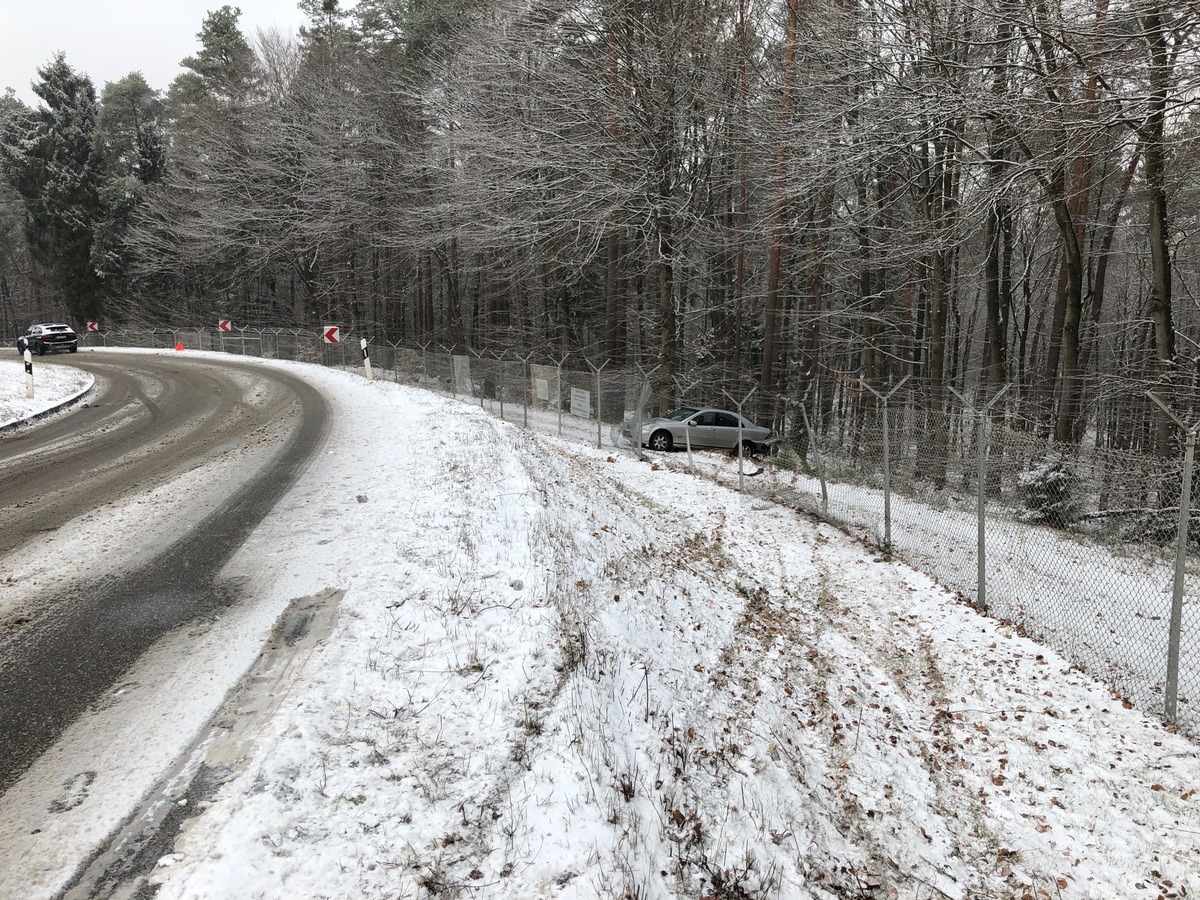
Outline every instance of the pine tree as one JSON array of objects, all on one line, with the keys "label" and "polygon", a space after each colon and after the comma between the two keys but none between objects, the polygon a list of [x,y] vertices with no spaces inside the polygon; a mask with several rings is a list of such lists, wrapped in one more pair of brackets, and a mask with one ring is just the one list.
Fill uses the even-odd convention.
[{"label": "pine tree", "polygon": [[197,36],[202,48],[197,53],[182,60],[181,64],[187,71],[176,78],[169,90],[169,103],[173,106],[205,105],[214,103],[220,106],[233,104],[244,100],[253,84],[254,68],[254,54],[238,27],[241,9],[227,5],[207,15]]},{"label": "pine tree", "polygon": [[92,260],[93,268],[103,280],[106,293],[110,295],[124,290],[128,253],[124,242],[133,217],[143,198],[147,186],[160,180],[165,168],[165,141],[161,125],[163,103],[158,93],[151,89],[141,74],[135,72],[118,81],[107,84],[102,94],[95,144],[96,153],[102,169],[103,179],[99,194],[101,211],[93,230]]},{"label": "pine tree", "polygon": [[8,118],[0,144],[0,161],[5,175],[25,201],[27,238],[33,255],[53,292],[77,321],[99,316],[101,301],[101,281],[92,264],[93,225],[101,217],[99,163],[93,148],[98,111],[95,90],[88,76],[75,73],[61,53],[38,71],[40,80],[32,86],[42,103],[36,111],[24,108]]}]

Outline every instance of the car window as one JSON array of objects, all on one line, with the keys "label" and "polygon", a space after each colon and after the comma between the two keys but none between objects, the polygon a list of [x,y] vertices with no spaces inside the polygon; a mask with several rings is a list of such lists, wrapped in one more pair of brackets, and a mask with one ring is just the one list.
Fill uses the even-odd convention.
[{"label": "car window", "polygon": [[711,412],[705,412],[698,415],[693,419],[693,424],[701,426],[709,426],[713,424],[714,420],[714,414]]},{"label": "car window", "polygon": [[737,417],[728,413],[715,413],[715,424],[720,427],[729,427],[736,428],[738,425]]},{"label": "car window", "polygon": [[664,418],[671,419],[677,421],[684,421],[696,412],[696,408],[688,408],[686,407],[673,410],[666,413]]}]

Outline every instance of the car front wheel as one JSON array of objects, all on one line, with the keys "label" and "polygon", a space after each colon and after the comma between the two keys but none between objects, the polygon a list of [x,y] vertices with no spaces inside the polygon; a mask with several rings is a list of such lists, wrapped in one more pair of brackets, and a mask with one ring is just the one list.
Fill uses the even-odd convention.
[{"label": "car front wheel", "polygon": [[670,433],[664,430],[660,430],[653,433],[648,442],[648,447],[653,450],[658,451],[671,451],[673,444],[672,437]]}]

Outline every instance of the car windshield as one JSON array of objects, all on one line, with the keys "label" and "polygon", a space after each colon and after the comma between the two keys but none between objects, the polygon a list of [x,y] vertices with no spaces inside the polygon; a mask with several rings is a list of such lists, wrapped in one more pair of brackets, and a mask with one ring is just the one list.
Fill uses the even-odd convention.
[{"label": "car windshield", "polygon": [[673,410],[665,414],[664,418],[679,421],[685,420],[696,413],[699,409],[686,407]]}]

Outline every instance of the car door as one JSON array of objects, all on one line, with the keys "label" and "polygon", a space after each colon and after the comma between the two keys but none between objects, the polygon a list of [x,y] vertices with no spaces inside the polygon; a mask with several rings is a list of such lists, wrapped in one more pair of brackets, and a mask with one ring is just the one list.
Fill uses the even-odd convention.
[{"label": "car door", "polygon": [[712,411],[702,411],[687,421],[688,437],[691,447],[712,447],[717,445],[713,443],[715,438],[714,431],[716,413]]},{"label": "car door", "polygon": [[735,415],[725,412],[715,412],[712,430],[713,446],[725,449],[732,449],[737,446],[739,434],[738,420]]}]

